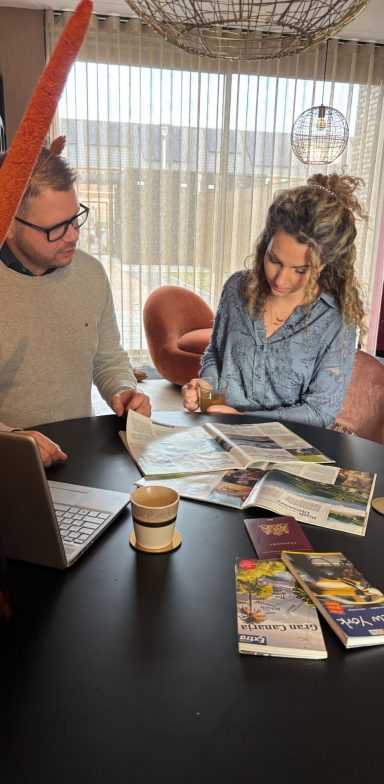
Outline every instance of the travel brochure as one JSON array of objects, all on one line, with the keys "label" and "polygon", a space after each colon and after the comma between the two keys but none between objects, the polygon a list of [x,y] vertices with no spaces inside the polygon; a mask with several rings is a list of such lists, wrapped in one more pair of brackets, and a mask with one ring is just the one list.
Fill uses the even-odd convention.
[{"label": "travel brochure", "polygon": [[[345,469],[331,465],[290,463],[281,465],[266,464],[256,469],[231,470],[219,475],[208,474],[190,477],[162,478],[155,483],[173,487],[182,497],[242,509],[257,507],[271,511],[278,515],[286,515],[294,517],[297,521],[361,536],[365,535],[371,500],[375,486],[376,474]],[[137,484],[151,484],[148,480],[139,480]]]},{"label": "travel brochure", "polygon": [[269,461],[278,464],[293,463],[297,464],[328,463],[333,461],[280,423],[271,422],[260,424],[231,425],[207,423],[202,426],[184,427],[172,427],[159,424],[129,409],[124,442],[131,456],[138,466],[145,478],[189,475],[216,472],[224,472],[228,469],[257,467]]},{"label": "travel brochure", "polygon": [[372,586],[364,576],[341,552],[296,552],[286,551],[281,553],[283,562],[317,607],[346,648],[384,644],[384,596],[380,590]]},{"label": "travel brochure", "polygon": [[280,560],[254,560],[238,558],[236,562],[236,591],[238,650],[243,654],[292,657],[306,659],[323,659],[328,657],[317,611],[312,602]]}]

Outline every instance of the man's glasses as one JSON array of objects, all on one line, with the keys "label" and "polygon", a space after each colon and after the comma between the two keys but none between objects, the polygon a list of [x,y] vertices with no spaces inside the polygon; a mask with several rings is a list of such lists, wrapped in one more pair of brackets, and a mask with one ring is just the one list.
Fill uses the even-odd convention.
[{"label": "man's glasses", "polygon": [[33,224],[16,216],[15,220],[26,226],[44,233],[46,235],[48,242],[55,242],[61,239],[65,235],[71,225],[77,232],[83,226],[88,218],[89,208],[80,203],[81,211],[70,219],[54,225],[53,227],[46,228]]}]

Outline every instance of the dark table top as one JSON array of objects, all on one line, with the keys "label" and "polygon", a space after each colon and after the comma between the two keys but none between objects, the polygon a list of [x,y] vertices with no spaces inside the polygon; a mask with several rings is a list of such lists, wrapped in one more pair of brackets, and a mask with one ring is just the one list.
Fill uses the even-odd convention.
[{"label": "dark table top", "polygon": [[[153,555],[135,552],[127,543],[132,521],[128,509],[75,566],[62,572],[10,560],[7,574],[14,616],[0,636],[1,689],[0,694],[0,776],[2,782],[52,784],[72,782],[148,784],[221,784],[245,778],[268,784],[282,779],[299,784],[374,782],[382,779],[382,708],[384,701],[384,646],[347,651],[325,622],[321,621],[329,656],[325,662],[242,656],[237,651],[234,570],[235,558],[255,556],[239,511],[181,499],[177,527],[183,538],[181,549],[169,554]],[[125,422],[110,415],[53,424],[38,428],[54,439],[70,454],[67,463],[48,470],[49,478],[130,491],[139,474],[117,435]],[[376,587],[384,589],[384,518],[371,510],[365,538],[303,525],[315,549],[343,551]],[[384,447],[364,440],[316,428],[289,424],[290,428],[335,459],[338,466],[378,472],[375,496],[384,495]],[[168,412],[155,418],[178,424],[202,423],[206,418]],[[240,421],[228,416],[216,417],[217,421]],[[240,422],[262,421],[247,415]],[[247,510],[247,516],[258,515],[258,510]]]}]

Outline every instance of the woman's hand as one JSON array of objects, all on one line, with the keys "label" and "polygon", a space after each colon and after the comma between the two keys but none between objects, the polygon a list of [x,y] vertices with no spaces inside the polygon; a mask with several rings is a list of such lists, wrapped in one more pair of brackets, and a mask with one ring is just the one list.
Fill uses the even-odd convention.
[{"label": "woman's hand", "polygon": [[181,390],[183,397],[183,406],[190,412],[196,411],[199,407],[199,390],[198,386],[199,380],[198,378],[194,378],[189,382],[182,386]]},{"label": "woman's hand", "polygon": [[[204,379],[198,379],[193,379],[182,387],[183,403],[184,408],[191,412],[196,411],[199,407],[199,383],[203,382],[209,389],[212,386]],[[237,411],[235,408],[225,405],[212,405],[206,409],[205,413],[221,413],[223,414],[228,413],[241,415],[242,412]]]},{"label": "woman's hand", "polygon": [[208,407],[206,413],[214,413],[225,414],[229,413],[232,414],[243,415],[243,412],[240,412],[236,409],[232,407],[225,405],[211,405],[213,406]]}]

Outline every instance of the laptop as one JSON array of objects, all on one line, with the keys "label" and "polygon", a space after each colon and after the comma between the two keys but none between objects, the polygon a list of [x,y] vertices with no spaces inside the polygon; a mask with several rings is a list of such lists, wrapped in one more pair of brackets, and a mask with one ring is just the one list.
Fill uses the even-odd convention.
[{"label": "laptop", "polygon": [[0,432],[0,534],[5,556],[55,568],[64,569],[72,565],[93,543],[130,501],[130,494],[47,480],[37,444],[34,438],[25,432]]}]

